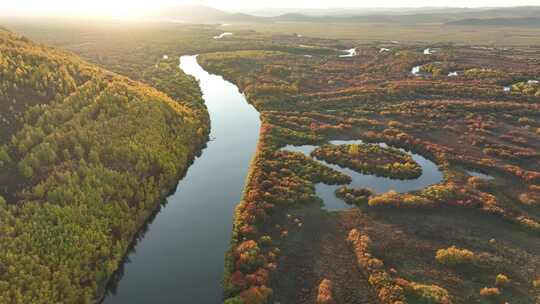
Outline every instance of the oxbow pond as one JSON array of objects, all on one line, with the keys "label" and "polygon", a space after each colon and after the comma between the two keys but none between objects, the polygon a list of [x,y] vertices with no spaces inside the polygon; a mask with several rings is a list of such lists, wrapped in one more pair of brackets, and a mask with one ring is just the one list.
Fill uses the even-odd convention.
[{"label": "oxbow pond", "polygon": [[[443,174],[435,163],[428,159],[420,155],[400,148],[399,150],[410,155],[422,168],[422,175],[416,179],[408,180],[401,180],[360,173],[353,170],[336,165],[314,158],[318,162],[335,170],[345,174],[351,177],[352,181],[348,186],[368,188],[377,193],[383,193],[392,190],[402,193],[411,191],[420,190],[428,186],[441,182],[443,178]],[[317,196],[323,199],[325,209],[332,211],[352,208],[342,200],[336,197],[334,191],[341,186],[320,183],[315,186]],[[300,152],[308,156],[317,146],[310,145],[296,146],[289,145],[284,147],[283,150],[294,152]],[[363,140],[351,140],[345,141],[341,140],[329,141],[330,144],[336,145],[363,144]],[[377,143],[382,147],[389,147],[384,143]]]}]

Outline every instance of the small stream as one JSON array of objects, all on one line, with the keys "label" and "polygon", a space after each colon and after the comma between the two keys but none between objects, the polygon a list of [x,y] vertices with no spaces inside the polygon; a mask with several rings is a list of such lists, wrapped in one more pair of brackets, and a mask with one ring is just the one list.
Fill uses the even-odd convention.
[{"label": "small stream", "polygon": [[213,37],[213,39],[221,39],[227,36],[230,36],[234,34],[230,32],[225,32],[223,33],[222,33],[219,35]]},{"label": "small stream", "polygon": [[353,57],[358,55],[356,48],[350,48],[352,49],[345,50],[341,50],[339,51],[343,52],[347,54],[339,55],[340,59],[341,58]]},{"label": "small stream", "polygon": [[[422,175],[416,179],[404,180],[393,179],[369,174],[360,173],[353,170],[336,165],[314,158],[318,162],[335,170],[345,174],[351,177],[353,181],[347,186],[354,187],[368,188],[378,194],[393,190],[402,193],[411,191],[420,190],[428,186],[439,183],[443,180],[443,174],[435,163],[428,159],[418,154],[400,148],[399,150],[410,155],[422,168]],[[351,208],[351,206],[335,196],[334,192],[341,185],[329,185],[320,183],[315,186],[317,196],[324,200],[324,209],[331,211],[341,210]],[[296,146],[288,145],[283,148],[283,150],[294,152],[301,152],[307,156],[319,146],[310,145]],[[362,140],[335,140],[328,143],[336,145],[363,144]],[[377,143],[382,147],[389,147],[384,143]]]}]

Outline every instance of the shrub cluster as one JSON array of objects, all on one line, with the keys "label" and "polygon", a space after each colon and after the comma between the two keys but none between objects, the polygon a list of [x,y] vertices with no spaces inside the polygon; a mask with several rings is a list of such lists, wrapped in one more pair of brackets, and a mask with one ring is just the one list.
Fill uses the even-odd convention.
[{"label": "shrub cluster", "polygon": [[474,261],[475,257],[474,253],[466,249],[462,249],[455,246],[450,247],[445,249],[439,249],[436,253],[435,259],[440,263],[444,265],[452,267],[466,265],[470,264]]},{"label": "shrub cluster", "polygon": [[343,199],[346,203],[355,205],[359,206],[363,205],[368,202],[370,196],[373,194],[371,190],[364,188],[350,188],[346,186],[342,186],[335,190],[335,195],[339,198]]},{"label": "shrub cluster", "polygon": [[510,280],[506,275],[502,274],[499,274],[496,276],[495,285],[501,287],[507,286],[510,282]]},{"label": "shrub cluster", "polygon": [[452,304],[451,300],[447,290],[436,285],[428,285],[411,282],[401,278],[393,278],[385,269],[383,261],[374,257],[371,248],[372,242],[368,235],[362,234],[356,229],[352,229],[349,233],[347,240],[351,245],[356,256],[358,265],[368,276],[368,280],[378,293],[379,300],[385,304],[411,303],[434,304]]},{"label": "shrub cluster", "polygon": [[316,300],[316,304],[334,304],[336,303],[333,297],[332,288],[332,283],[331,281],[327,279],[323,279],[318,288],[317,298]]},{"label": "shrub cluster", "polygon": [[383,261],[373,257],[371,251],[371,239],[366,235],[360,233],[357,229],[352,229],[348,235],[347,240],[351,245],[356,256],[359,268],[365,272],[369,277],[368,281],[375,289],[381,302],[385,304],[405,303],[405,294],[404,289],[393,280],[389,273],[385,271]]},{"label": "shrub cluster", "polygon": [[452,304],[449,294],[447,290],[436,285],[428,285],[411,282],[401,279],[397,280],[398,284],[404,288],[407,297],[408,303],[429,304]]},{"label": "shrub cluster", "polygon": [[474,68],[472,69],[467,70],[464,72],[464,76],[468,78],[497,78],[502,77],[505,75],[502,71],[491,69]]},{"label": "shrub cluster", "polygon": [[375,196],[371,196],[368,201],[368,205],[372,207],[382,207],[386,206],[391,207],[430,207],[434,205],[434,202],[431,200],[422,196],[409,193],[405,193],[401,194],[393,190],[391,190],[383,194]]},{"label": "shrub cluster", "polygon": [[[350,177],[322,165],[303,154],[277,150],[278,143],[274,146],[267,143],[277,142],[273,132],[274,126],[263,119],[263,125],[261,129],[261,139],[250,172],[247,182],[246,191],[241,202],[236,209],[232,242],[226,260],[224,284],[225,296],[231,301],[243,300],[247,303],[266,303],[271,295],[268,291],[269,278],[271,274],[277,267],[276,260],[279,253],[277,246],[280,239],[286,237],[290,232],[283,227],[272,229],[272,234],[262,233],[269,225],[272,213],[278,208],[285,208],[292,205],[316,201],[314,183],[323,182],[329,184],[345,184],[350,182]],[[263,297],[259,298],[260,302],[248,302],[251,296],[256,291]],[[298,230],[301,225],[295,221],[295,225]]]},{"label": "shrub cluster", "polygon": [[481,297],[490,298],[495,298],[501,295],[499,288],[493,287],[485,287],[481,289],[479,293]]},{"label": "shrub cluster", "polygon": [[513,92],[519,92],[523,94],[536,96],[540,98],[540,84],[539,84],[535,82],[520,82],[515,84],[511,87]]}]

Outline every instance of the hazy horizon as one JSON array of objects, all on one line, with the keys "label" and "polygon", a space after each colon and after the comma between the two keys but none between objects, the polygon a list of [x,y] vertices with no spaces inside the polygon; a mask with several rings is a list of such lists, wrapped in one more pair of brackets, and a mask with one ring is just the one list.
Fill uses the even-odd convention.
[{"label": "hazy horizon", "polygon": [[540,5],[540,0],[517,0],[513,1],[493,0],[443,0],[439,1],[421,0],[413,0],[406,2],[395,0],[378,0],[376,7],[370,3],[361,3],[351,0],[334,0],[330,6],[327,1],[315,0],[299,0],[279,1],[261,0],[256,2],[243,0],[237,0],[227,1],[225,6],[223,1],[215,0],[165,0],[149,2],[144,0],[122,1],[96,0],[90,1],[73,0],[75,1],[63,0],[44,1],[34,0],[20,0],[15,3],[0,3],[0,15],[39,15],[43,16],[52,15],[69,15],[103,17],[136,17],[143,16],[150,11],[165,7],[178,6],[203,5],[227,11],[277,9],[370,9],[429,8],[467,8],[535,6]]}]

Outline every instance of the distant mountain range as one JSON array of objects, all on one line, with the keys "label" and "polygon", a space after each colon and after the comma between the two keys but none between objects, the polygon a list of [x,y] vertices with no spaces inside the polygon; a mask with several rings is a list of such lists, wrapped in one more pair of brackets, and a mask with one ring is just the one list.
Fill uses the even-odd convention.
[{"label": "distant mountain range", "polygon": [[464,19],[456,21],[446,23],[446,25],[455,26],[487,26],[510,27],[540,27],[540,18],[491,18],[485,19],[472,18],[468,19]]},{"label": "distant mountain range", "polygon": [[540,7],[536,6],[501,8],[425,8],[396,10],[398,9],[337,9],[319,10],[299,9],[295,10],[287,9],[258,10],[250,13],[244,12],[228,12],[205,6],[187,6],[183,7],[169,8],[153,13],[153,18],[163,20],[171,20],[180,22],[197,23],[258,23],[291,22],[343,23],[387,23],[408,24],[437,23],[451,25],[481,25],[490,26],[494,25],[513,26],[538,26],[538,21],[540,14]]}]

